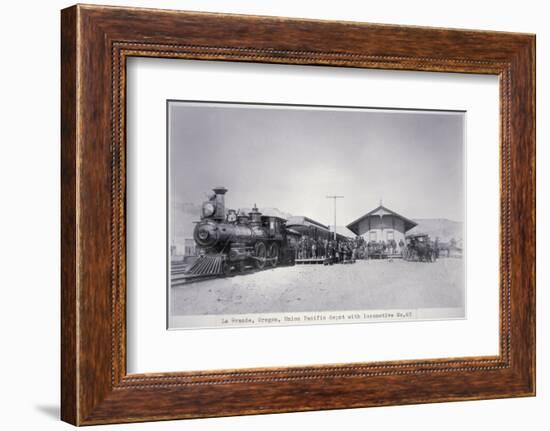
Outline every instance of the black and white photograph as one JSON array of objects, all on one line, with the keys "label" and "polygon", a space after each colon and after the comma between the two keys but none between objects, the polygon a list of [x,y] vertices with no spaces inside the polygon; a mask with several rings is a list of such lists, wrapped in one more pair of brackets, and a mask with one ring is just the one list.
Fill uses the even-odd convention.
[{"label": "black and white photograph", "polygon": [[341,106],[322,106],[232,102],[167,100],[167,210],[168,218],[167,249],[168,329],[180,329],[328,324],[451,319],[466,319],[465,132],[467,114],[463,111]]}]

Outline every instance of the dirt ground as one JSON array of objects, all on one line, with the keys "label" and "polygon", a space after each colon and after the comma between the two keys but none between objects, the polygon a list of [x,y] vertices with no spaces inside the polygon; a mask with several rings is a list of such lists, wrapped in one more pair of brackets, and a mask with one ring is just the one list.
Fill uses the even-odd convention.
[{"label": "dirt ground", "polygon": [[205,315],[350,310],[406,309],[440,307],[464,307],[464,265],[461,259],[443,258],[434,263],[378,260],[358,261],[354,264],[326,266],[320,265],[299,265],[291,267],[283,267],[193,283],[171,288],[171,315]]}]

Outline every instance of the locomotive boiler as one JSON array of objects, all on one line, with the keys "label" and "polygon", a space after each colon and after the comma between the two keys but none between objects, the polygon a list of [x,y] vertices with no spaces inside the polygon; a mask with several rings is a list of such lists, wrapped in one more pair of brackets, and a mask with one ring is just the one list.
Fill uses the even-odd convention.
[{"label": "locomotive boiler", "polygon": [[263,215],[255,205],[248,213],[231,210],[226,211],[225,204],[225,195],[228,190],[224,187],[215,187],[212,196],[201,205],[201,218],[194,228],[194,240],[200,252],[199,259],[188,269],[188,275],[215,275],[220,274],[229,275],[233,270],[242,271],[251,266],[260,269],[267,267],[275,267],[281,264],[293,264],[295,253],[292,238],[292,234],[286,227],[286,220],[280,217]]}]

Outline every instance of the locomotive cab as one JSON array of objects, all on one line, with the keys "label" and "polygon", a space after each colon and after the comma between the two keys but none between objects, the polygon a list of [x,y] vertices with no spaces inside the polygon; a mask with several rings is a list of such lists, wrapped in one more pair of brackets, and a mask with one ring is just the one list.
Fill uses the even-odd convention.
[{"label": "locomotive cab", "polygon": [[280,235],[282,230],[281,228],[284,221],[283,220],[276,217],[266,217],[266,226],[268,230],[270,238],[271,237],[276,237]]}]

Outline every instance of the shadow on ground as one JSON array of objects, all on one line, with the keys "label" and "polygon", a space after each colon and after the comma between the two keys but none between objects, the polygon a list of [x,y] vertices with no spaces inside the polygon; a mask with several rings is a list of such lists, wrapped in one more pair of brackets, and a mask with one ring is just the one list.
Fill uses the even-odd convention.
[{"label": "shadow on ground", "polygon": [[59,420],[60,416],[60,407],[57,405],[38,405],[34,407],[36,408],[36,410],[40,412],[44,415],[47,416],[52,419]]}]

